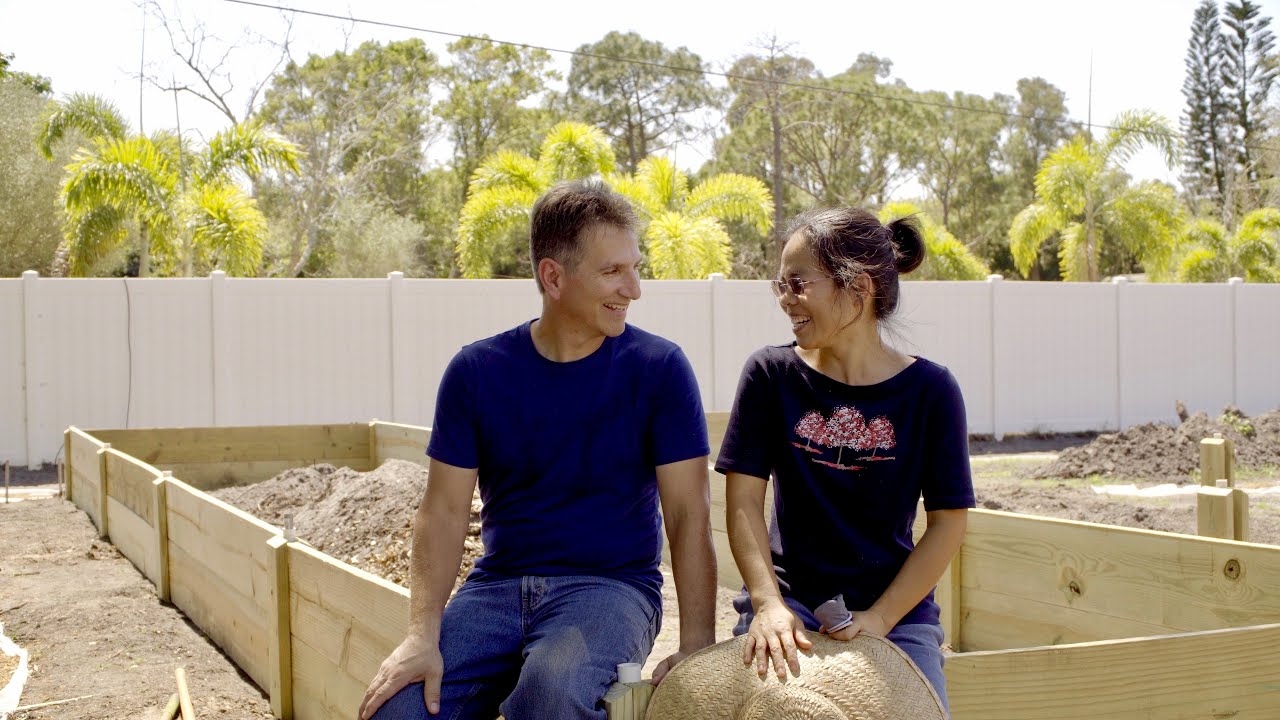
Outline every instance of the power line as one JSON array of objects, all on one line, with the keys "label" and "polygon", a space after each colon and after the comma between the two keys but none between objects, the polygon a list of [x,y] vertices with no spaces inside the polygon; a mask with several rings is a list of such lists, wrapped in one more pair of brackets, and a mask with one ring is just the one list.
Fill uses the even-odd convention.
[{"label": "power line", "polygon": [[[374,26],[491,43],[572,56],[597,59],[683,73],[690,73],[754,83],[775,85],[836,95],[846,95],[943,109],[986,114],[1026,120],[1036,123],[1047,122],[1045,118],[1002,110],[971,107],[916,98],[899,98],[872,92],[821,86],[786,80],[764,79],[698,67],[694,68],[577,50],[568,50],[534,44],[452,32],[400,23],[368,19],[246,0],[223,0],[229,3]],[[1084,127],[1106,130],[1121,130],[1115,126],[1087,123],[1069,118],[1059,122],[1078,128]],[[1177,133],[1151,132],[1152,135],[1176,139],[1182,137]],[[1248,149],[1280,151],[1279,147],[1244,145]]]}]

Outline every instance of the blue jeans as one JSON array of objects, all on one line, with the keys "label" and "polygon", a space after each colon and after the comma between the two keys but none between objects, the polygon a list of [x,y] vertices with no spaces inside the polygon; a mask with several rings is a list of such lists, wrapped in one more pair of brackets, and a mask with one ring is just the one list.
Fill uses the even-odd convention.
[{"label": "blue jeans", "polygon": [[[944,657],[940,649],[944,634],[939,624],[898,624],[885,636],[912,659],[932,685],[949,714],[945,676],[943,672]],[[749,597],[745,592],[734,599],[734,608],[740,612],[739,621],[732,632],[736,636],[746,633],[754,616]],[[816,632],[821,625],[810,610],[788,596],[785,601],[790,609],[801,619],[806,629]]]},{"label": "blue jeans", "polygon": [[431,717],[426,710],[422,682],[411,684],[387,701],[374,716],[374,720],[493,720],[501,713],[506,720],[532,720],[541,718],[605,720],[602,698],[616,678],[616,665],[626,662],[645,662],[660,626],[661,611],[638,589],[621,580],[593,576],[527,577],[464,583],[443,612],[440,645],[444,666],[439,714]]}]

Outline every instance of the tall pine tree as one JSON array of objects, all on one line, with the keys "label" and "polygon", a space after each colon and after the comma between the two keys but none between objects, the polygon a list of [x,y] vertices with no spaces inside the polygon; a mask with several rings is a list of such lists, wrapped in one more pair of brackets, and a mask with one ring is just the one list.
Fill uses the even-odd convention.
[{"label": "tall pine tree", "polygon": [[1224,84],[1224,43],[1216,0],[1204,0],[1195,12],[1185,64],[1187,72],[1182,91],[1188,103],[1181,122],[1186,145],[1183,182],[1197,211],[1217,213],[1223,207],[1226,195],[1227,165],[1231,161],[1228,150],[1229,125],[1226,91]]},{"label": "tall pine tree", "polygon": [[1277,75],[1277,67],[1267,61],[1274,50],[1274,36],[1269,29],[1271,18],[1260,16],[1260,6],[1247,0],[1226,3],[1223,21],[1226,27],[1223,78],[1235,130],[1233,139],[1237,149],[1236,168],[1237,184],[1244,182],[1250,190],[1258,185],[1259,173],[1255,150],[1249,146],[1260,144],[1266,130],[1264,106]]}]

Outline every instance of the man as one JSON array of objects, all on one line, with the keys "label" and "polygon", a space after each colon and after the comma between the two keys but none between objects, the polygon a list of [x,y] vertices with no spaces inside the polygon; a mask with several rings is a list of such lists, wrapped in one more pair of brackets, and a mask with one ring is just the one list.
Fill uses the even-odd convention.
[{"label": "man", "polygon": [[[654,670],[655,683],[684,656],[714,642],[715,560],[710,539],[706,428],[698,390],[689,362],[675,344],[624,323],[629,304],[640,297],[635,219],[628,202],[597,182],[575,182],[556,185],[534,205],[531,222],[531,260],[543,302],[541,318],[463,348],[452,360],[441,381],[431,439],[428,486],[414,522],[409,635],[382,665],[360,707],[361,720],[440,717],[493,720],[500,712],[507,720],[605,718],[601,700],[622,662],[644,662],[661,623],[661,519],[664,515],[680,609],[680,649]],[[482,530],[485,554],[446,608],[459,565],[476,481],[483,499]]]}]

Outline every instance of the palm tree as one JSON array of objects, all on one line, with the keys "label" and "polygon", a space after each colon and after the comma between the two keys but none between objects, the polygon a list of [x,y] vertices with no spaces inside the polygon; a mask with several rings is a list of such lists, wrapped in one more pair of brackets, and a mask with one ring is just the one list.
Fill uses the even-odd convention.
[{"label": "palm tree", "polygon": [[218,267],[233,275],[254,275],[261,263],[262,244],[266,234],[265,220],[253,201],[234,180],[236,170],[254,176],[268,169],[297,169],[298,150],[293,146],[253,125],[237,125],[220,132],[199,152],[193,152],[182,139],[168,132],[130,136],[122,116],[109,102],[90,95],[74,95],[58,107],[43,129],[37,143],[45,156],[52,159],[52,147],[73,130],[90,137],[89,146],[80,148],[68,166],[62,194],[67,217],[65,230],[71,275],[87,275],[101,259],[127,241],[131,224],[137,228],[135,249],[139,260],[139,277],[151,275],[153,258],[165,275],[175,271],[180,263],[183,275],[191,275],[196,265]]},{"label": "palm tree", "polygon": [[750,222],[761,235],[767,234],[772,226],[773,200],[766,186],[758,179],[733,173],[713,175],[691,188],[688,176],[665,157],[648,157],[640,162],[634,175],[611,176],[607,179],[611,186],[630,199],[640,215],[650,271],[658,279],[704,278],[711,273],[729,273],[732,267],[732,242],[722,223],[726,221]]},{"label": "palm tree", "polygon": [[731,267],[729,237],[720,221],[739,220],[751,222],[764,233],[769,230],[772,201],[765,186],[755,179],[733,174],[716,175],[690,189],[688,177],[665,158],[645,158],[634,175],[614,175],[615,157],[610,142],[601,131],[581,123],[567,122],[555,126],[545,137],[537,159],[507,150],[485,158],[471,179],[467,201],[462,208],[456,240],[459,265],[465,278],[490,277],[503,241],[511,241],[511,230],[526,222],[536,198],[558,181],[600,175],[610,186],[631,200],[640,218],[651,273],[656,278],[703,277],[712,272],[728,272]]},{"label": "palm tree", "polygon": [[961,242],[957,239],[941,224],[936,223],[910,202],[893,202],[884,206],[879,213],[879,219],[886,224],[900,218],[916,216],[926,251],[924,263],[911,274],[912,279],[933,280],[983,280],[990,274],[989,268]]},{"label": "palm tree", "polygon": [[1214,219],[1200,219],[1188,224],[1183,236],[1184,243],[1192,248],[1178,266],[1178,280],[1184,282],[1223,282],[1232,277],[1242,277],[1249,282],[1280,283],[1280,208],[1261,208],[1245,215],[1235,233],[1229,236],[1225,227]]},{"label": "palm tree", "polygon": [[1160,150],[1168,167],[1175,166],[1177,153],[1176,138],[1168,122],[1157,114],[1143,111],[1123,113],[1100,142],[1081,134],[1046,158],[1036,176],[1036,201],[1017,214],[1009,231],[1011,250],[1019,271],[1028,274],[1042,244],[1056,233],[1061,236],[1060,263],[1064,280],[1100,280],[1100,260],[1105,244],[1115,242],[1138,257],[1147,271],[1157,277],[1170,272],[1180,221],[1177,200],[1171,187],[1152,181],[1132,185],[1120,166],[1145,144]]}]

